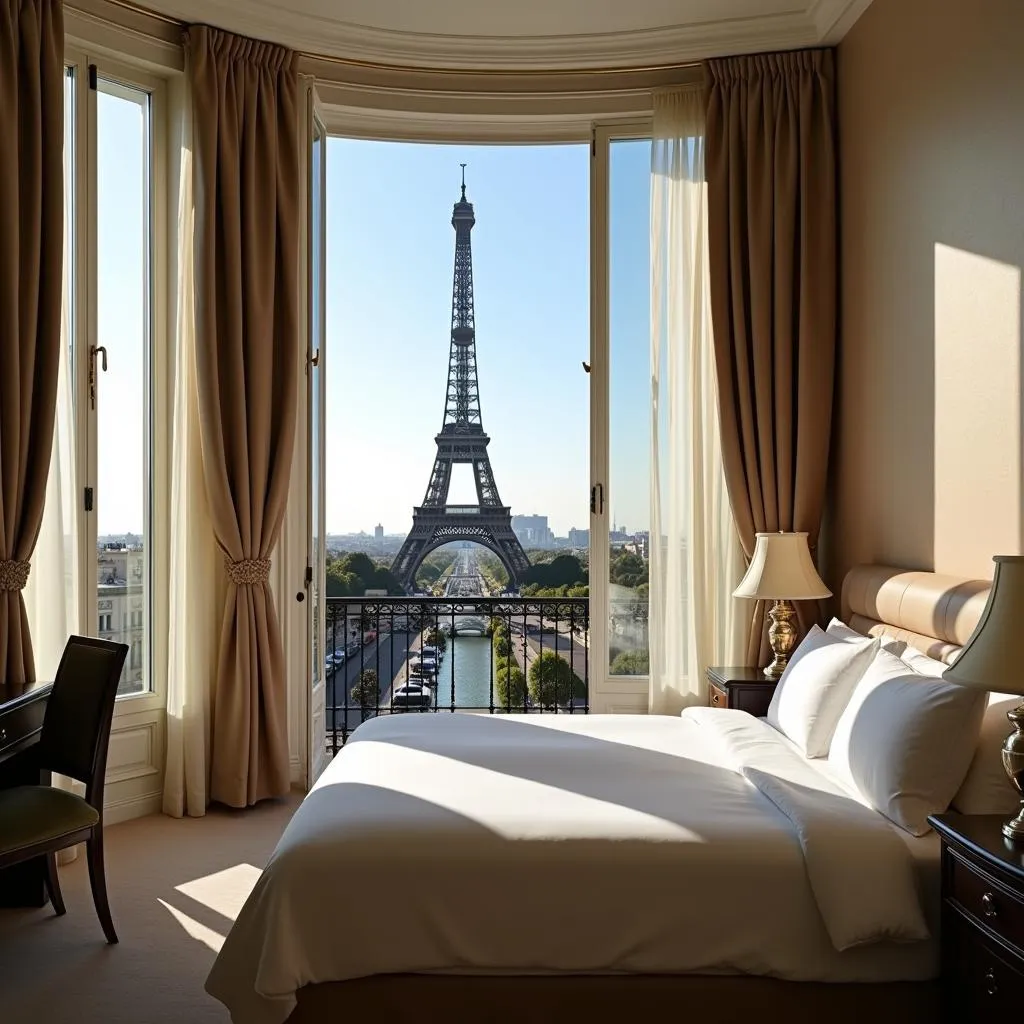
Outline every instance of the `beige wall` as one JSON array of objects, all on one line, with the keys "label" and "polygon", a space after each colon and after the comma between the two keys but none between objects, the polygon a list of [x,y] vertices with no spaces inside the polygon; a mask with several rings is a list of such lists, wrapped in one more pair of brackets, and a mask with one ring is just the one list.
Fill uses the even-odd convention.
[{"label": "beige wall", "polygon": [[1021,269],[1024,264],[1024,0],[875,0],[838,49],[841,226],[841,327],[829,505],[823,542],[825,573],[834,590],[851,564],[877,562],[990,578],[992,554],[1022,551],[1022,332]]}]

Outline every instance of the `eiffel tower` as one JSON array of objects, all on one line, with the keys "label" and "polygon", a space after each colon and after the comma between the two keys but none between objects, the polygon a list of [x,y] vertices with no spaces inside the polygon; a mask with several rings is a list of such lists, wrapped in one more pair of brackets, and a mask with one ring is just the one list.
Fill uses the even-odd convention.
[{"label": "eiffel tower", "polygon": [[[510,508],[501,503],[487,452],[489,438],[482,426],[476,358],[471,242],[470,234],[475,222],[473,206],[466,198],[465,167],[462,163],[461,199],[454,205],[452,223],[456,236],[449,366],[443,425],[436,437],[437,454],[422,505],[413,508],[413,526],[390,570],[406,590],[413,590],[416,571],[428,552],[444,544],[461,540],[479,543],[497,554],[509,575],[509,587],[517,587],[521,576],[529,566],[528,558],[512,529]],[[472,464],[477,497],[476,505],[451,505],[447,503],[453,464]]]}]

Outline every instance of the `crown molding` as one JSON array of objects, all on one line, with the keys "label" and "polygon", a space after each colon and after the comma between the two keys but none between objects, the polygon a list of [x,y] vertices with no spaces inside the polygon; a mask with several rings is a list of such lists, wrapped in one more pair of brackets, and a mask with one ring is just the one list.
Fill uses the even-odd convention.
[{"label": "crown molding", "polygon": [[810,11],[821,43],[833,45],[839,43],[856,21],[870,5],[873,0],[817,0],[812,5]]},{"label": "crown molding", "polygon": [[284,3],[261,0],[158,0],[161,12],[185,21],[196,20],[285,45],[302,53],[336,60],[396,68],[489,72],[544,70],[549,71],[638,69],[680,64],[715,56],[819,46],[838,26],[851,24],[871,0],[806,0],[807,7],[790,12],[626,32],[528,36],[478,36],[381,29],[287,9]]}]

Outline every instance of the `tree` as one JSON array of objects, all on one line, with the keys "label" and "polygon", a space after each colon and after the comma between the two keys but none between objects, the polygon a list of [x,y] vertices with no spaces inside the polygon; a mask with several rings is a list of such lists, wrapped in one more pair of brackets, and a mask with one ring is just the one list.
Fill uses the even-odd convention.
[{"label": "tree", "polygon": [[501,622],[494,630],[492,634],[492,644],[494,655],[499,658],[507,658],[512,654],[511,639],[507,626]]},{"label": "tree", "polygon": [[588,576],[580,561],[576,556],[568,554],[560,554],[548,562],[541,562],[531,565],[521,577],[521,584],[534,584],[543,588],[555,588],[587,583]]},{"label": "tree", "polygon": [[447,638],[442,630],[436,626],[432,626],[426,632],[424,636],[424,644],[427,646],[435,646],[440,652],[444,652],[447,648]]},{"label": "tree", "polygon": [[495,705],[508,709],[525,706],[527,691],[527,683],[525,675],[516,662],[499,666],[495,676]]},{"label": "tree", "polygon": [[632,650],[618,652],[611,662],[610,671],[612,675],[647,675],[649,671],[649,655],[647,651]]},{"label": "tree", "polygon": [[544,651],[531,663],[529,671],[529,692],[533,702],[545,708],[567,703],[574,698],[585,696],[585,687],[582,680],[574,673],[569,662],[553,651]]},{"label": "tree", "polygon": [[350,693],[351,700],[364,710],[376,707],[379,695],[379,685],[377,673],[372,669],[365,669],[360,674]]}]

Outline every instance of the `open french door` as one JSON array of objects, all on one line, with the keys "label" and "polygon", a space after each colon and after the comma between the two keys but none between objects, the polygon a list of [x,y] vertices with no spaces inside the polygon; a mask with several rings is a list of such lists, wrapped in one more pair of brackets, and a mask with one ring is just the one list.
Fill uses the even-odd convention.
[{"label": "open french door", "polygon": [[326,740],[325,604],[324,554],[325,548],[325,476],[326,246],[326,165],[327,135],[314,91],[310,89],[308,96],[307,233],[307,404],[307,507],[306,572],[308,640],[307,655],[309,689],[308,712],[307,778],[310,787],[329,761]]},{"label": "open french door", "polygon": [[649,552],[638,538],[649,537],[649,495],[654,468],[650,460],[650,314],[649,210],[651,124],[649,119],[604,122],[594,126],[591,166],[591,357],[590,361],[591,449],[590,540],[590,709],[596,713],[645,713],[648,707],[649,667],[647,624]]}]

